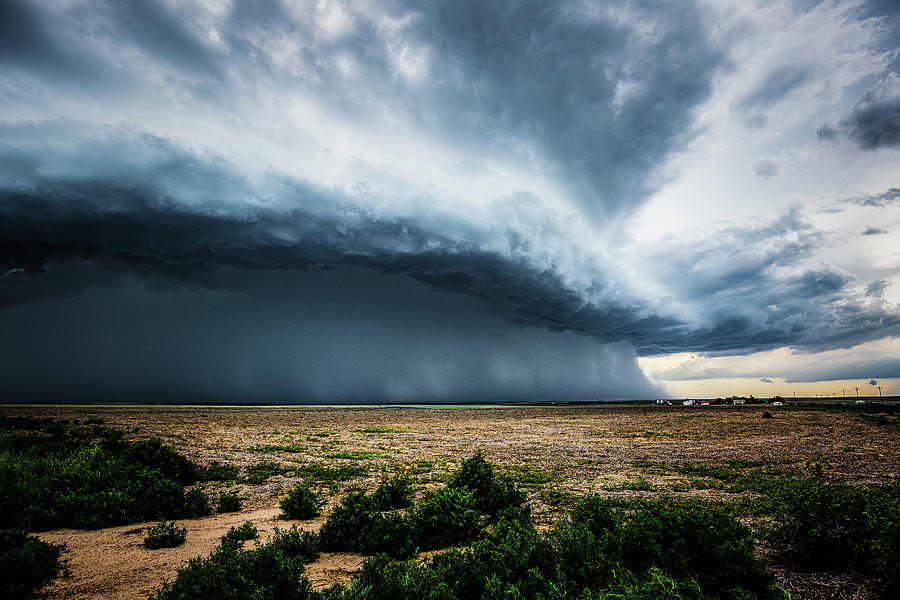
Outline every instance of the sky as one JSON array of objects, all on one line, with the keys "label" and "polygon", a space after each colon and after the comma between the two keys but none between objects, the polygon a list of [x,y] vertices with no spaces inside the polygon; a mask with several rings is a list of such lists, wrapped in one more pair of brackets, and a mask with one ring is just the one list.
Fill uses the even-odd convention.
[{"label": "sky", "polygon": [[900,393],[900,5],[889,0],[522,2],[115,0],[0,0],[0,402],[436,402],[793,395],[865,396]]}]

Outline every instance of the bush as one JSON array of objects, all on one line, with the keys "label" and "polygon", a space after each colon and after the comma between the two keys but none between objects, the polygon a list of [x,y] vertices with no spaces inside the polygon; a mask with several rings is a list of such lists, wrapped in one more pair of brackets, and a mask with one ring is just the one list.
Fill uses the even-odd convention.
[{"label": "bush", "polygon": [[19,530],[0,530],[0,597],[11,600],[16,600],[29,597],[49,583],[55,578],[60,566],[60,558],[65,546],[48,544]]},{"label": "bush", "polygon": [[185,566],[179,569],[175,581],[164,583],[148,600],[204,600],[211,598],[226,600],[306,600],[312,597],[310,582],[303,575],[305,563],[312,561],[317,555],[317,539],[315,533],[298,531],[295,527],[285,532],[277,530],[269,542],[247,550],[242,549],[239,544],[225,541],[206,558],[194,558]]},{"label": "bush", "polygon": [[242,507],[242,503],[237,493],[235,492],[228,493],[221,493],[218,498],[217,511],[220,513],[227,513],[240,511]]},{"label": "bush", "polygon": [[763,595],[771,584],[771,577],[754,556],[750,531],[721,509],[698,503],[686,503],[680,506],[657,503],[635,512],[626,522],[621,531],[620,545],[622,561],[630,571],[641,572],[656,566],[667,572],[689,577],[696,580],[705,592],[716,596],[735,597],[740,589]]},{"label": "bush", "polygon": [[413,488],[411,480],[407,477],[399,475],[389,479],[383,480],[373,494],[374,503],[379,510],[404,509],[409,507],[412,502],[413,496]]},{"label": "bush", "polygon": [[463,488],[446,487],[428,494],[415,508],[413,514],[417,539],[423,548],[439,548],[470,541],[478,535],[481,529],[481,518],[473,492]]},{"label": "bush", "polygon": [[59,527],[94,528],[182,515],[184,507],[184,487],[196,474],[196,467],[185,458],[155,439],[136,442],[121,441],[122,432],[99,427],[89,429],[68,427],[41,425],[42,431],[26,433],[16,430],[3,432],[0,436],[0,527],[13,527],[28,530],[45,530]]},{"label": "bush", "polygon": [[231,527],[227,533],[222,538],[222,544],[239,546],[245,541],[258,538],[258,530],[252,522],[248,521],[237,527]]},{"label": "bush", "polygon": [[768,495],[761,506],[775,521],[765,532],[766,537],[790,560],[802,566],[839,571],[852,569],[881,578],[892,593],[900,590],[900,567],[896,558],[900,552],[900,484],[867,487],[850,485],[845,482],[827,480],[821,468],[817,467],[811,476],[778,480],[767,489]]},{"label": "bush", "polygon": [[148,528],[144,540],[144,546],[150,549],[170,548],[179,546],[185,542],[187,534],[186,528],[177,526],[174,521],[168,523],[164,520],[161,520],[154,525]]},{"label": "bush", "polygon": [[517,489],[512,479],[507,476],[495,474],[492,465],[484,459],[480,450],[471,458],[464,460],[459,469],[452,474],[447,484],[447,488],[463,488],[471,491],[476,504],[477,509],[489,515],[494,515],[505,508],[522,506],[525,500],[525,494]]},{"label": "bush", "polygon": [[312,518],[318,516],[321,507],[324,503],[317,495],[304,485],[300,484],[292,489],[289,493],[280,503],[282,513],[281,517],[287,519],[294,519],[303,520]]},{"label": "bush", "polygon": [[[384,554],[368,558],[360,575],[347,587],[332,587],[321,596],[328,600],[378,600],[423,598],[468,600],[525,598],[597,600],[604,599],[628,600],[675,599],[710,600],[715,597],[745,600],[774,597],[771,578],[755,560],[746,539],[746,530],[724,513],[695,505],[664,506],[657,504],[627,510],[592,496],[579,503],[570,519],[544,534],[537,532],[524,509],[509,508],[497,513],[495,524],[467,547],[451,549],[422,560],[392,560]],[[694,537],[683,545],[673,539],[682,536]],[[637,549],[646,547],[648,555],[641,554]],[[678,532],[668,539],[670,529]]]},{"label": "bush", "polygon": [[209,497],[198,488],[193,488],[186,493],[184,499],[184,514],[189,518],[197,518],[212,515],[212,507],[209,500]]},{"label": "bush", "polygon": [[381,513],[376,499],[360,491],[348,493],[332,511],[320,531],[322,549],[335,551],[340,550],[357,551],[367,553],[387,552],[396,557],[411,556],[415,551],[414,530],[409,520],[396,512]]}]

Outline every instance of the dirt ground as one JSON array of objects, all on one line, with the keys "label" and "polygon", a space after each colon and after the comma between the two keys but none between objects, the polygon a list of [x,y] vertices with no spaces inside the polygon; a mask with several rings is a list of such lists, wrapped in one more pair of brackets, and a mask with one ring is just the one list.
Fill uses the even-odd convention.
[{"label": "dirt ground", "polygon": [[[39,534],[45,541],[67,544],[69,576],[58,579],[39,596],[46,599],[143,599],[192,557],[208,555],[228,528],[252,520],[265,539],[276,526],[317,529],[325,518],[303,522],[279,521],[278,501],[301,477],[291,470],[308,464],[363,465],[368,475],[341,483],[311,482],[334,504],[350,486],[374,488],[383,476],[403,472],[415,477],[419,491],[440,485],[461,461],[478,450],[525,487],[538,525],[545,526],[556,520],[573,497],[590,492],[614,496],[678,495],[729,501],[731,495],[701,478],[680,474],[665,466],[681,463],[720,464],[733,459],[753,460],[778,469],[802,468],[809,460],[820,461],[833,475],[858,483],[883,483],[900,478],[900,437],[895,426],[878,425],[850,414],[826,412],[799,407],[769,408],[775,417],[762,419],[763,407],[552,406],[485,408],[177,407],[85,406],[81,407],[0,407],[0,414],[47,416],[65,419],[103,418],[104,425],[126,429],[131,438],[157,437],[202,465],[215,461],[245,468],[265,460],[280,463],[289,473],[272,477],[261,484],[212,482],[199,485],[207,493],[237,489],[245,504],[240,512],[178,522],[188,528],[187,543],[175,549],[149,550],[142,546],[144,523],[92,531],[58,530]],[[857,577],[791,572],[773,563],[779,582],[797,598],[867,598],[868,582]],[[306,570],[316,588],[348,580],[365,559],[360,554],[324,554]]]}]

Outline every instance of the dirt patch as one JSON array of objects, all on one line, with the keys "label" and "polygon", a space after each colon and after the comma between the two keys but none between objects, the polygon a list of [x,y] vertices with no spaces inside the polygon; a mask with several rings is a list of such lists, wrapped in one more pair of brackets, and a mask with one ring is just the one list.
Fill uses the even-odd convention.
[{"label": "dirt patch", "polygon": [[[142,546],[144,524],[89,531],[59,530],[40,534],[44,540],[68,544],[70,577],[58,580],[42,594],[43,598],[104,598],[143,599],[192,557],[208,555],[229,527],[251,520],[266,538],[275,526],[287,527],[293,523],[277,520],[279,499],[297,482],[305,481],[335,502],[352,486],[374,489],[381,477],[403,472],[415,477],[418,493],[441,485],[460,462],[481,448],[488,459],[520,480],[540,527],[556,520],[574,496],[592,492],[615,496],[651,496],[663,493],[719,500],[736,499],[712,481],[674,472],[665,466],[682,463],[721,465],[736,460],[751,460],[776,469],[800,469],[810,460],[820,461],[830,473],[856,483],[887,483],[900,477],[900,440],[895,427],[875,424],[852,415],[799,408],[770,409],[774,418],[762,420],[762,407],[591,407],[455,408],[324,408],[86,407],[1,407],[0,414],[46,416],[67,419],[101,418],[107,426],[125,429],[131,439],[156,437],[203,465],[215,461],[245,467],[264,461],[278,462],[287,471],[258,485],[236,482],[209,482],[199,486],[208,493],[236,489],[244,500],[243,512],[178,522],[188,528],[187,544],[178,548],[150,551]],[[360,567],[361,555],[325,554],[307,570],[317,588],[345,581]],[[824,598],[855,583],[786,572],[778,575],[803,598]],[[364,466],[347,481],[323,479],[305,466]],[[299,523],[304,528],[317,529],[321,520]]]}]

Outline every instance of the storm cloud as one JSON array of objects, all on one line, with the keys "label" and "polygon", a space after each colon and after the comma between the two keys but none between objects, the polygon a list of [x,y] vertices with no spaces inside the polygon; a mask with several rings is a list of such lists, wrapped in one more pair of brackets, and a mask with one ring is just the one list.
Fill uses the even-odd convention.
[{"label": "storm cloud", "polygon": [[[645,397],[663,393],[636,368],[635,357],[685,351],[732,355],[790,346],[814,353],[900,334],[900,312],[883,298],[885,289],[862,289],[854,272],[815,257],[830,241],[798,208],[771,211],[757,220],[706,227],[702,233],[641,246],[629,235],[647,205],[671,177],[667,166],[700,135],[697,117],[730,65],[728,41],[703,3],[633,2],[594,4],[495,2],[414,3],[268,2],[224,4],[97,0],[83,3],[5,2],[0,17],[0,315],[5,338],[0,373],[16,398],[267,401],[382,401]],[[801,60],[760,74],[735,103],[744,114],[765,116],[810,82],[817,70]],[[840,131],[867,148],[891,147],[889,120],[858,127],[891,101],[889,76],[869,92]],[[780,164],[759,152],[752,168],[762,181],[778,175]],[[855,204],[895,205],[894,188],[882,195],[860,195]]]}]

